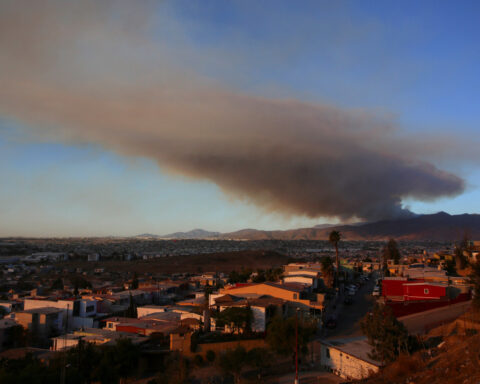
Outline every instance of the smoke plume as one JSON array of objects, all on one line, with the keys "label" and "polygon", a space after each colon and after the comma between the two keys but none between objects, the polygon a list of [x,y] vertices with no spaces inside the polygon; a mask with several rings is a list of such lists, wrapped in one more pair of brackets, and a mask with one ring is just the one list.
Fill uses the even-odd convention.
[{"label": "smoke plume", "polygon": [[265,210],[312,217],[329,216],[344,219],[358,218],[368,220],[406,216],[412,213],[402,207],[402,200],[408,198],[427,200],[460,194],[465,187],[462,179],[435,166],[411,151],[415,139],[401,141],[389,117],[376,116],[365,111],[340,109],[333,106],[250,95],[196,73],[195,65],[205,64],[202,57],[186,40],[180,27],[167,15],[161,16],[162,28],[151,15],[164,11],[153,2],[45,1],[0,0],[0,114],[27,123],[40,136],[68,141],[91,142],[125,155],[152,158],[166,171],[213,182],[227,194],[253,202]]}]

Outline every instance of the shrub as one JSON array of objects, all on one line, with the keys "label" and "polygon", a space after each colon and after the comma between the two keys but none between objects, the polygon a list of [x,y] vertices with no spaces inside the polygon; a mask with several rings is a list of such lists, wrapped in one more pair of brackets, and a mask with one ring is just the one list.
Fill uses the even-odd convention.
[{"label": "shrub", "polygon": [[206,357],[207,361],[211,363],[215,360],[216,356],[215,352],[212,350],[208,350],[206,353]]},{"label": "shrub", "polygon": [[203,357],[200,355],[198,354],[194,356],[194,361],[195,365],[200,367],[201,366],[203,365],[204,361]]}]

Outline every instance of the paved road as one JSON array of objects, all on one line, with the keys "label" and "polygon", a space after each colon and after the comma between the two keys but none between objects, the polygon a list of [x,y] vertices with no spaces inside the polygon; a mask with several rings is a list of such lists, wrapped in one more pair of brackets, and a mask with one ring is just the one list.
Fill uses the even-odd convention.
[{"label": "paved road", "polygon": [[[301,372],[299,375],[299,384],[338,384],[344,382],[344,380],[337,376],[333,374],[328,372],[318,371],[310,371],[306,372]],[[295,376],[294,374],[288,374],[283,376],[269,379],[266,383],[271,384],[293,384]]]},{"label": "paved road", "polygon": [[371,294],[375,284],[375,279],[373,276],[366,284],[359,289],[353,299],[354,301],[352,305],[348,305],[340,304],[337,309],[337,326],[335,329],[326,331],[325,338],[346,338],[362,336],[362,333],[360,327],[360,321],[371,308],[372,308],[375,301]]}]

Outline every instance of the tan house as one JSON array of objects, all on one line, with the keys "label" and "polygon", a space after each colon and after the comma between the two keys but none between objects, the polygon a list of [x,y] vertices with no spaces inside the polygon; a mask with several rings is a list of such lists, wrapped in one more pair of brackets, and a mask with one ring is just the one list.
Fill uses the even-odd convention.
[{"label": "tan house", "polygon": [[266,295],[287,301],[291,304],[305,310],[322,311],[324,307],[324,294],[312,294],[308,293],[306,285],[297,283],[286,283],[282,284],[269,282],[254,284],[244,284],[231,287],[220,290],[220,294],[228,295],[241,296],[248,294]]},{"label": "tan house", "polygon": [[49,337],[52,333],[61,332],[63,320],[63,309],[50,307],[39,308],[31,309],[15,313],[15,321],[25,329],[27,329],[37,334],[42,337]]}]

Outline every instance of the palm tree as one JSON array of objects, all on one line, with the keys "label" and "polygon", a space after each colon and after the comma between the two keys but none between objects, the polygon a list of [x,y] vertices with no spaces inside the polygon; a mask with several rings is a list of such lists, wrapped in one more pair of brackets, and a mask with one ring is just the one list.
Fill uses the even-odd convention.
[{"label": "palm tree", "polygon": [[335,247],[336,257],[336,265],[337,273],[336,271],[337,279],[337,286],[338,284],[338,278],[340,270],[339,260],[338,245],[341,239],[341,233],[338,231],[334,230],[330,232],[329,237],[329,242]]}]

